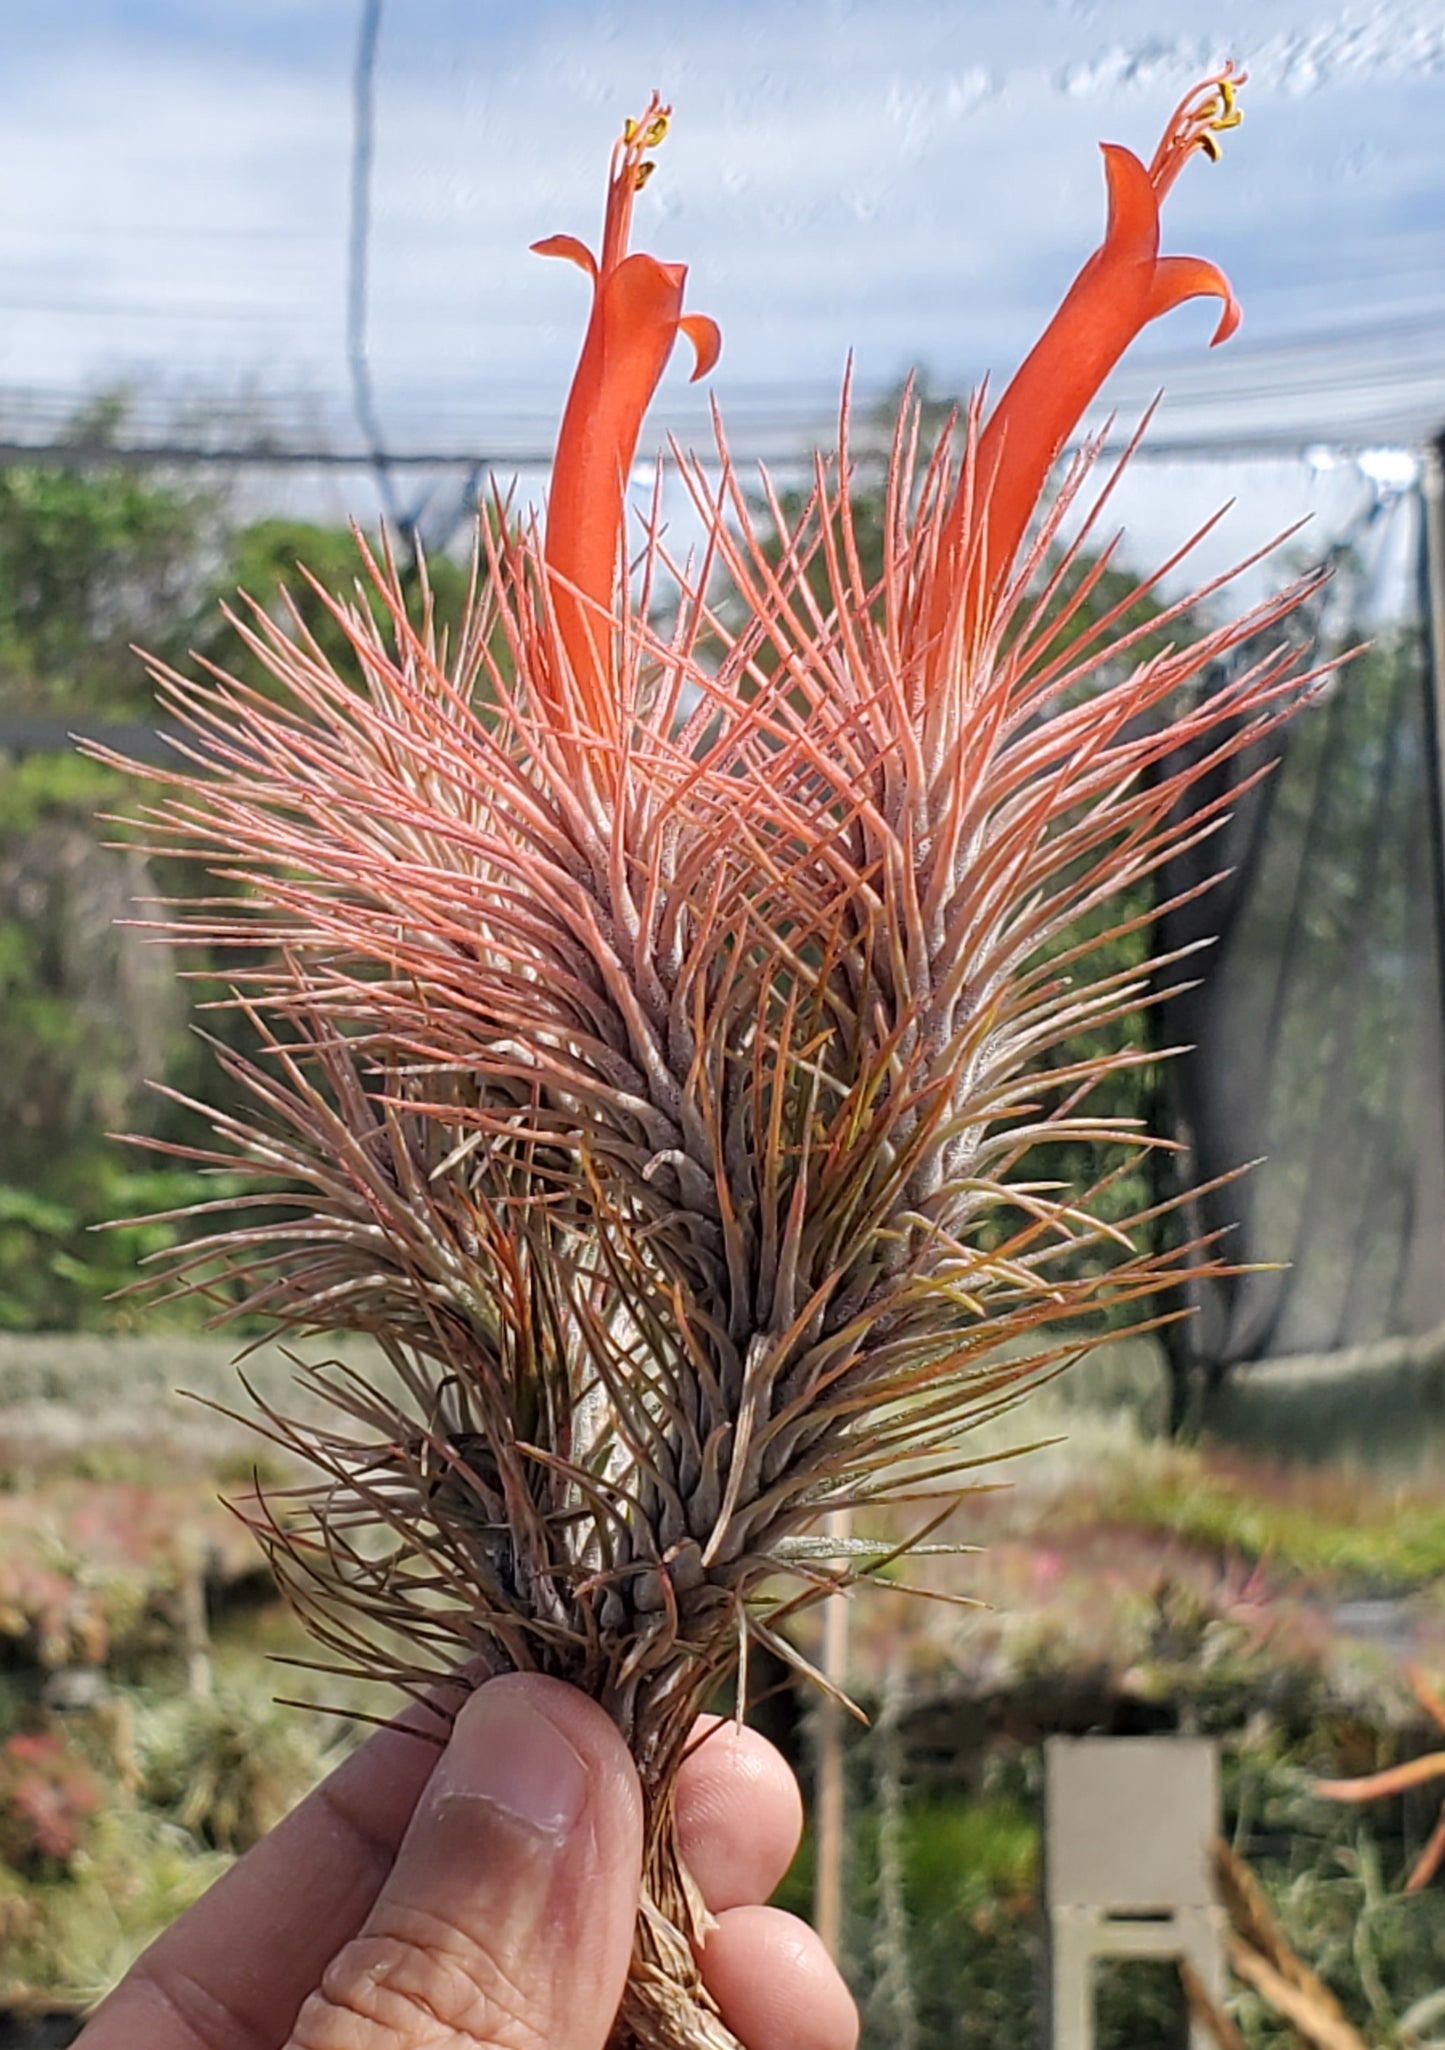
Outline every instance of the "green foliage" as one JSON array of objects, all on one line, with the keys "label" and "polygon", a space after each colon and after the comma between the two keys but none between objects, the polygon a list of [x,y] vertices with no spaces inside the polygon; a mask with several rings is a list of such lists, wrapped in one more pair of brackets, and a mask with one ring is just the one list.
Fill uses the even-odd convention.
[{"label": "green foliage", "polygon": [[[1324,1979],[1368,2042],[1402,2047],[1412,2040],[1400,2026],[1408,2010],[1445,1987],[1445,1923],[1437,1885],[1410,1896],[1401,1890],[1409,1860],[1399,1812],[1369,1814],[1321,1801],[1309,1784],[1314,1772],[1333,1773],[1362,1733],[1342,1724],[1334,1731],[1315,1729],[1293,1744],[1274,1729],[1256,1747],[1244,1746],[1226,1793],[1240,1835],[1247,1829],[1259,1847],[1249,1861],[1270,1899],[1288,1942]],[[1250,2045],[1274,2046],[1290,2040],[1256,1995],[1240,1992],[1235,2015]],[[1408,1849],[1419,1848],[1412,1831]]]},{"label": "green foliage", "polygon": [[[175,1240],[177,1226],[150,1224],[96,1232],[98,1225],[227,1193],[187,1169],[129,1156],[106,1135],[122,1130],[184,1145],[199,1136],[192,1114],[148,1089],[151,1082],[214,1098],[221,1086],[210,1054],[189,1029],[192,1007],[174,955],[121,924],[144,915],[143,900],[184,894],[185,864],[144,852],[139,831],[98,823],[98,814],[135,816],[147,796],[143,785],[66,751],[0,760],[0,1270],[0,1330],[132,1329],[141,1317],[135,1303],[111,1298],[136,1278],[139,1260]],[[62,718],[142,722],[154,716],[154,694],[132,642],[184,669],[189,648],[255,683],[262,674],[218,608],[244,590],[279,620],[286,615],[283,587],[328,654],[340,657],[344,638],[301,572],[305,564],[329,590],[354,593],[361,565],[352,531],[279,518],[236,525],[221,494],[147,470],[88,463],[0,467],[0,712],[45,713]],[[68,438],[90,447],[120,440],[126,401],[108,397],[76,417]],[[435,604],[443,619],[459,613],[469,577],[465,568],[442,557],[427,567]],[[236,1046],[248,1043],[245,1021],[222,1011],[206,1027]],[[403,579],[416,617],[423,606],[419,575]],[[195,1324],[206,1312],[191,1304],[168,1317]]]},{"label": "green foliage", "polygon": [[940,1912],[968,1916],[990,1902],[1016,1906],[1030,1901],[1036,1889],[1040,1843],[1037,1819],[1014,1791],[998,1790],[975,1800],[956,1796],[914,1801],[906,1812],[906,1883],[916,1896],[932,1901]]},{"label": "green foliage", "polygon": [[[315,640],[328,661],[346,675],[354,668],[354,653],[312,580],[337,599],[363,603],[382,624],[385,610],[364,572],[354,535],[349,528],[330,528],[277,516],[252,523],[233,535],[204,625],[194,643],[197,653],[270,696],[276,692],[275,678],[250,655],[218,608],[226,605],[248,619],[248,599],[288,629],[294,617]],[[439,555],[426,563],[426,581],[440,620],[459,618],[470,580],[467,567]],[[420,622],[424,602],[421,573],[413,563],[403,569],[402,581],[413,622]]]},{"label": "green foliage", "polygon": [[[179,655],[205,604],[218,535],[220,504],[215,492],[173,482],[121,464],[80,468],[59,464],[0,467],[0,698],[7,706],[115,718],[145,716],[150,689],[130,649],[137,641],[166,656]],[[124,398],[111,395],[84,409],[71,424],[69,440],[104,445],[120,440],[127,410]]]},{"label": "green foliage", "polygon": [[1112,1501],[1116,1516],[1284,1569],[1361,1584],[1373,1589],[1409,1588],[1445,1579],[1445,1505],[1436,1491],[1363,1501],[1342,1483],[1338,1488],[1270,1490],[1257,1472],[1232,1473],[1181,1462],[1171,1462],[1121,1476]]},{"label": "green foliage", "polygon": [[0,1998],[18,1996],[59,2002],[96,2000],[123,1975],[137,1956],[220,1876],[229,1860],[219,1854],[204,1855],[168,1818],[120,1801],[108,1805],[95,1820],[87,1851],[72,1873],[27,1888],[6,1890],[4,1868],[0,1866],[0,1933],[8,1936],[0,1955]]},{"label": "green foliage", "polygon": [[[1380,1820],[1323,1803],[1309,1790],[1313,1773],[1337,1769],[1350,1732],[1321,1690],[1301,1731],[1290,1731],[1259,1710],[1224,1733],[1225,1830],[1244,1850],[1292,1947],[1325,1979],[1367,2041],[1387,2047],[1409,2042],[1399,2023],[1445,1985],[1445,1921],[1432,1894],[1403,1895],[1401,1849]],[[1042,2041],[1045,1960],[1039,1875],[1041,1785],[1036,1751],[992,1750],[977,1794],[946,1787],[915,1790],[905,1806],[903,1872],[908,1982],[916,2025],[913,2050],[994,2050],[998,2044]],[[1096,2040],[1100,2050],[1172,2050],[1184,2040],[1182,1991],[1172,1968],[1115,1961],[1100,1968],[1096,1982]],[[845,1967],[865,2009],[864,2050],[894,2050],[897,2027],[870,2010],[880,1960],[875,1958],[878,1816],[861,1797],[852,1816]],[[1249,2050],[1275,2050],[1290,2039],[1280,2019],[1250,1989],[1234,1984],[1230,2010]],[[794,1911],[807,1912],[806,1855],[776,1898]]]},{"label": "green foliage", "polygon": [[174,1240],[172,1225],[143,1225],[97,1234],[97,1226],[223,1192],[186,1168],[159,1169],[118,1147],[108,1134],[121,1129],[185,1139],[187,1115],[146,1088],[152,1077],[184,1090],[199,1086],[205,1051],[187,1028],[187,1000],[171,959],[120,923],[137,915],[136,896],[164,891],[178,865],[154,862],[131,844],[104,846],[94,815],[138,801],[133,781],[74,755],[38,754],[0,768],[0,1123],[6,1135],[0,1179],[0,1330],[127,1329],[138,1320],[134,1307],[107,1299],[135,1278],[138,1260]]},{"label": "green foliage", "polygon": [[9,1178],[54,1195],[61,1157],[88,1152],[94,1133],[133,1118],[145,1075],[173,1068],[184,1030],[185,1006],[168,963],[125,931],[119,921],[135,915],[134,897],[156,878],[135,850],[100,845],[92,814],[128,795],[124,778],[65,756],[40,755],[0,772],[0,1013],[4,1019],[4,1060],[0,1064],[0,1119],[7,1134],[4,1171]]},{"label": "green foliage", "polygon": [[169,1322],[191,1327],[201,1312],[192,1304],[170,1310],[114,1298],[136,1281],[144,1259],[178,1242],[179,1226],[152,1214],[192,1202],[220,1200],[232,1191],[233,1185],[180,1168],[136,1169],[103,1134],[89,1145],[78,1145],[63,1157],[50,1183],[67,1189],[68,1201],[29,1188],[0,1182],[0,1331],[155,1329]]},{"label": "green foliage", "polygon": [[127,783],[113,772],[73,751],[37,754],[5,762],[0,778],[0,837],[10,842],[24,838],[57,819],[80,818],[91,820],[99,809],[112,803]]}]

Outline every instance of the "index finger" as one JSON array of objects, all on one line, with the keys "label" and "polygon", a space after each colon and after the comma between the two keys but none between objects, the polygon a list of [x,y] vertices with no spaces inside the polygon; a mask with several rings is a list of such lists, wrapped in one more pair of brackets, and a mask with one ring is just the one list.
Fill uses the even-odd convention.
[{"label": "index finger", "polygon": [[77,2042],[81,2050],[275,2050],[331,1959],[360,1928],[379,1892],[447,1735],[450,1722],[442,1711],[415,1704],[355,1752],[151,1946],[100,2008]]}]

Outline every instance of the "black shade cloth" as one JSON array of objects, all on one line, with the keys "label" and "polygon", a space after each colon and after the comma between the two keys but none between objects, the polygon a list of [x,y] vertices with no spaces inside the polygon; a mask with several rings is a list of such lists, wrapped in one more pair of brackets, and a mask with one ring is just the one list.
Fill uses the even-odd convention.
[{"label": "black shade cloth", "polygon": [[[1427,574],[1417,493],[1384,495],[1333,553],[1334,577],[1290,630],[1312,638],[1317,658],[1367,638],[1371,644],[1328,681],[1318,703],[1275,736],[1214,774],[1195,795],[1201,804],[1273,759],[1273,773],[1240,796],[1223,831],[1173,862],[1159,880],[1160,903],[1227,865],[1230,878],[1199,901],[1158,915],[1160,951],[1218,934],[1214,948],[1159,975],[1177,991],[1157,1012],[1159,1041],[1192,1049],[1160,1067],[1160,1122],[1188,1151],[1161,1171],[1199,1184],[1264,1157],[1245,1177],[1200,1199],[1188,1218],[1195,1228],[1232,1227],[1226,1246],[1233,1261],[1286,1264],[1194,1288],[1196,1315],[1165,1333],[1176,1388],[1214,1385],[1231,1367],[1273,1356],[1320,1352],[1399,1335],[1419,1335],[1445,1322],[1445,1009],[1442,1005],[1442,903],[1437,751],[1427,629]],[[1401,564],[1420,563],[1413,589],[1399,592]]]}]

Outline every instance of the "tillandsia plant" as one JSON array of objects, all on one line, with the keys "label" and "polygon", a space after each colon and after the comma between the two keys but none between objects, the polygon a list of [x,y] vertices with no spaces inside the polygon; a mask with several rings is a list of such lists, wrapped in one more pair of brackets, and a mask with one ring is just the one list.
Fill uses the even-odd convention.
[{"label": "tillandsia plant", "polygon": [[[1059,1053],[1149,998],[1144,971],[1090,973],[1091,957],[1140,924],[1139,886],[1220,815],[1188,803],[1190,786],[1289,712],[1310,682],[1284,647],[1246,666],[1228,658],[1286,614],[1297,591],[1145,660],[1131,595],[1083,627],[1104,563],[1060,542],[1098,449],[1085,450],[1041,512],[1048,475],[1099,383],[1145,322],[1200,293],[1238,312],[1219,269],[1159,252],[1159,203],[1182,166],[1238,120],[1228,69],[1183,102],[1151,163],[1107,147],[1108,232],[993,410],[980,400],[930,449],[905,398],[891,452],[882,576],[864,573],[850,511],[847,417],[800,518],[775,535],[728,463],[677,459],[707,533],[698,562],[671,563],[654,506],[633,561],[624,494],[644,413],[679,333],[710,368],[718,330],[683,308],[684,269],[629,250],[630,217],[669,117],[655,97],[614,148],[600,255],[563,236],[537,245],[584,268],[594,297],[541,528],[499,504],[482,524],[471,604],[447,627],[363,546],[357,592],[324,600],[352,650],[343,674],[303,627],[252,609],[235,628],[274,686],[155,670],[162,700],[193,738],[152,813],[160,846],[196,853],[242,892],[173,910],[165,929],[229,953],[260,1049],[219,1055],[250,1111],[211,1114],[217,1144],[194,1158],[250,1180],[251,1223],[219,1222],[167,1257],[170,1280],[293,1333],[367,1333],[388,1365],[372,1380],[334,1363],[304,1369],[324,1420],[264,1419],[321,1477],[256,1511],[280,1580],[334,1664],[423,1692],[455,1670],[537,1669],[584,1687],[611,1713],[635,1754],[647,1801],[645,1896],[617,2040],[663,2050],[732,2045],[694,1964],[702,1917],[673,1844],[671,1787],[698,1710],[731,1678],[743,1703],[753,1646],[807,1670],[789,1620],[877,1571],[883,1540],[833,1538],[826,1512],[907,1503],[927,1531],[969,1461],[967,1431],[1090,1343],[1079,1321],[1219,1265],[1220,1248],[1160,1243],[1153,1213],[1099,1222],[1104,1192],[1029,1179],[1031,1149],[1067,1137],[1135,1153],[1149,1135],[1095,1106],[1101,1084],[1135,1053]],[[1112,1265],[1076,1257],[1109,1238]]]}]

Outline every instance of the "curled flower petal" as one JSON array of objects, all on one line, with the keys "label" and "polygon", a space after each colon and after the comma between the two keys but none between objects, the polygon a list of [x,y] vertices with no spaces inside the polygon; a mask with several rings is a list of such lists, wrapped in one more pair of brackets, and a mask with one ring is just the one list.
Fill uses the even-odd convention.
[{"label": "curled flower petal", "polygon": [[1185,257],[1166,257],[1156,262],[1148,318],[1155,318],[1194,297],[1213,296],[1223,300],[1223,310],[1209,345],[1216,346],[1234,334],[1240,325],[1241,311],[1226,277],[1216,266],[1204,259]]},{"label": "curled flower petal", "polygon": [[685,315],[678,321],[678,329],[692,344],[695,355],[695,364],[689,380],[695,382],[710,372],[718,360],[721,352],[721,331],[716,321],[705,315]]},{"label": "curled flower petal", "polygon": [[598,274],[597,262],[591,251],[576,237],[566,234],[557,234],[530,244],[531,252],[539,255],[563,258],[574,263],[596,281]]}]

